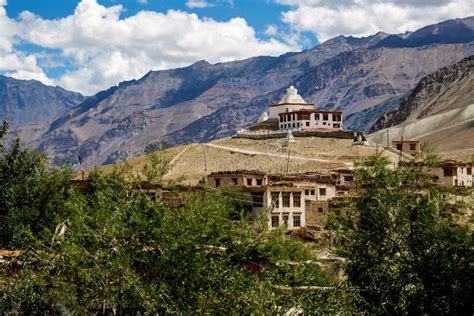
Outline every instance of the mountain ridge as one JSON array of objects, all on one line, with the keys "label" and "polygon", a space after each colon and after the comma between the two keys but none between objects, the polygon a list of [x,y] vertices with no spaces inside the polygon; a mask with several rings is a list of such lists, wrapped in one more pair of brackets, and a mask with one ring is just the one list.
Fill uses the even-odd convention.
[{"label": "mountain ridge", "polygon": [[402,138],[422,140],[427,145],[434,148],[445,157],[449,157],[449,151],[457,151],[456,158],[469,159],[474,151],[474,54],[457,63],[440,69],[424,77],[401,104],[399,108],[386,114],[374,125],[373,129],[378,130],[368,136],[373,140],[380,143],[385,143],[386,136],[393,140]]},{"label": "mountain ridge", "polygon": [[66,90],[58,86],[48,86],[36,80],[22,80],[0,75],[0,119],[6,119],[12,127],[21,124],[27,123],[31,121],[47,119],[52,116],[57,115],[81,103],[85,98],[82,94]]},{"label": "mountain ridge", "polygon": [[[421,77],[441,67],[454,63],[467,56],[474,54],[474,42],[451,44],[434,44],[418,47],[398,48],[384,47],[376,48],[377,43],[387,38],[388,34],[380,32],[372,36],[357,39],[341,36],[329,40],[315,47],[299,53],[289,53],[276,57],[260,56],[238,61],[213,64],[201,61],[186,67],[161,71],[151,71],[139,79],[122,83],[85,100],[82,104],[41,125],[33,123],[15,131],[24,138],[27,145],[39,148],[59,164],[68,160],[77,161],[79,154],[87,166],[109,163],[142,153],[147,146],[164,142],[172,146],[192,142],[200,142],[231,135],[241,128],[253,124],[269,104],[279,99],[290,84],[295,84],[304,98],[316,103],[317,107],[328,109],[341,108],[345,114],[354,114],[399,97],[414,87]],[[383,114],[392,108],[382,108],[382,113],[375,111],[376,115]]]}]

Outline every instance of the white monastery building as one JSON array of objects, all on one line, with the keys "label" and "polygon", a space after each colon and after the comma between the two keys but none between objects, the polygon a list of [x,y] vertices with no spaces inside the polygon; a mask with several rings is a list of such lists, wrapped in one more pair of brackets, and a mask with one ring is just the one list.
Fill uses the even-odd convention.
[{"label": "white monastery building", "polygon": [[341,130],[343,129],[342,112],[338,111],[329,111],[317,110],[314,104],[306,102],[298,93],[294,86],[290,86],[287,90],[287,94],[277,103],[269,106],[268,119],[273,120],[278,120],[280,130],[299,130],[301,131],[311,129],[324,129]]}]

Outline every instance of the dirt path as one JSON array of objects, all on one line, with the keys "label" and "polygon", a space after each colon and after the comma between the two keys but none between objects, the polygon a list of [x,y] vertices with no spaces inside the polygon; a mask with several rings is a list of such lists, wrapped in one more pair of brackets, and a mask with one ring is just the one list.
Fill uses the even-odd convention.
[{"label": "dirt path", "polygon": [[[218,145],[209,143],[205,143],[204,145],[210,147],[221,149],[229,151],[241,153],[251,155],[263,155],[267,156],[278,157],[287,159],[289,155],[283,154],[271,153],[267,152],[263,152],[247,150],[237,148]],[[312,161],[328,163],[338,163],[342,164],[346,166],[353,166],[353,162],[342,162],[336,159],[330,160],[321,159],[317,158],[309,158],[298,156],[294,156],[290,155],[290,159],[300,160],[305,161]]]},{"label": "dirt path", "polygon": [[164,177],[170,175],[172,172],[172,167],[174,164],[179,158],[179,157],[192,147],[195,147],[196,145],[197,144],[192,144],[188,146],[187,146],[174,157],[169,163],[169,168],[168,172],[164,175]]}]

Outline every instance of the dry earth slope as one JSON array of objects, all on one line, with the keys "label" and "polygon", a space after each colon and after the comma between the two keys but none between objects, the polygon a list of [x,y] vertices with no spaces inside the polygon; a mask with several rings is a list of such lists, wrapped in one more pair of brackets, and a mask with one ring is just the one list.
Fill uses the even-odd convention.
[{"label": "dry earth slope", "polygon": [[387,132],[390,139],[401,139],[402,135],[406,139],[419,139],[424,141],[430,146],[441,152],[444,156],[467,160],[474,151],[474,54],[453,65],[445,67],[423,78],[413,91],[402,103],[398,110],[388,113],[374,125],[374,129],[382,129],[368,136],[373,140],[380,143],[386,143]]}]

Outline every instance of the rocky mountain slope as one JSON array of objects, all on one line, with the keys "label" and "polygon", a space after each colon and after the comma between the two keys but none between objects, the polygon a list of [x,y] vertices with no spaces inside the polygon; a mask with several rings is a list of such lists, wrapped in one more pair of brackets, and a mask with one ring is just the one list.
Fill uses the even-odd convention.
[{"label": "rocky mountain slope", "polygon": [[[305,98],[326,109],[339,108],[346,114],[358,113],[397,98],[413,88],[421,78],[439,68],[456,62],[467,56],[474,54],[474,44],[468,34],[474,34],[474,28],[465,28],[474,18],[468,18],[433,27],[437,32],[449,26],[450,31],[443,31],[445,41],[450,43],[449,36],[459,38],[459,32],[466,33],[464,42],[458,40],[451,44],[438,43],[440,38],[433,39],[429,32],[425,32],[426,40],[419,39],[421,45],[406,47],[379,45],[389,34],[380,33],[366,38],[337,37],[306,51],[286,54],[278,57],[256,57],[245,60],[212,65],[202,61],[185,68],[161,71],[152,71],[140,79],[122,83],[87,99],[83,103],[45,124],[31,123],[17,130],[28,145],[36,147],[45,152],[56,162],[73,161],[81,154],[87,166],[111,163],[143,152],[147,146],[163,142],[172,145],[194,142],[201,142],[233,134],[239,129],[253,124],[270,103],[279,100],[289,84],[294,84]],[[380,108],[369,115],[380,115],[392,109],[394,105]],[[458,32],[452,31],[453,23],[458,25]]]},{"label": "rocky mountain slope", "polygon": [[36,120],[44,119],[62,113],[80,103],[86,98],[79,93],[65,90],[59,87],[55,87],[47,86],[38,81],[32,80],[19,80],[0,75],[0,120],[7,119],[11,127],[14,126]]},{"label": "rocky mountain slope", "polygon": [[402,102],[398,110],[389,112],[374,125],[373,130],[383,129],[369,136],[373,140],[382,143],[386,142],[387,132],[390,139],[400,139],[403,135],[404,139],[419,139],[441,152],[454,151],[468,151],[474,148],[474,54],[455,64],[443,68],[423,78],[415,88]]},{"label": "rocky mountain slope", "polygon": [[457,63],[440,69],[435,72],[424,77],[420,81],[410,94],[402,101],[398,109],[388,112],[375,123],[370,130],[373,132],[385,128],[400,124],[407,121],[413,121],[421,119],[428,116],[458,108],[462,108],[472,103],[474,99],[473,91],[474,87],[472,80],[473,67],[474,63],[474,54]]}]

